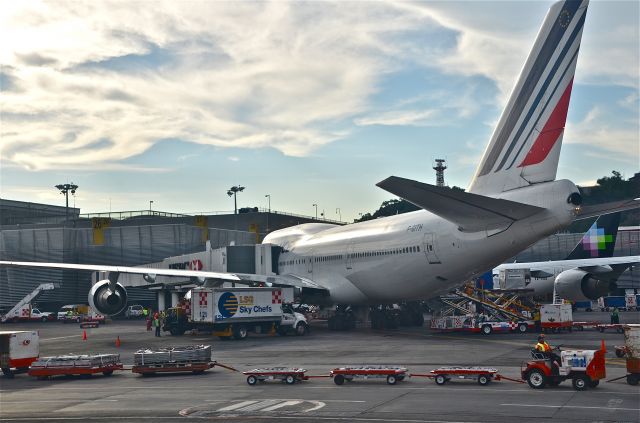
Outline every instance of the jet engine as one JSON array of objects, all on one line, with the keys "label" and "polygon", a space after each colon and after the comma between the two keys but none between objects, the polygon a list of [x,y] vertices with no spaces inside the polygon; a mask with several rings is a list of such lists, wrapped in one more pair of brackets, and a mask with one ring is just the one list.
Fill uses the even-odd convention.
[{"label": "jet engine", "polygon": [[556,277],[555,284],[556,294],[561,298],[572,301],[576,301],[597,300],[599,297],[606,296],[612,288],[612,283],[598,279],[588,272],[578,269],[571,269],[562,272]]},{"label": "jet engine", "polygon": [[114,284],[115,288],[113,289],[109,280],[102,280],[94,284],[89,293],[88,298],[89,303],[93,309],[104,315],[115,315],[123,311],[127,305],[127,292],[123,285],[119,283]]}]

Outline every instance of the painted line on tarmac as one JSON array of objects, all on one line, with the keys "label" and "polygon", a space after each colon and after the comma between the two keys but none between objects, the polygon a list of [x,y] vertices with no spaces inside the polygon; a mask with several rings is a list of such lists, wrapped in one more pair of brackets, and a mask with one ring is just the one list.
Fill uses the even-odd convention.
[{"label": "painted line on tarmac", "polygon": [[524,404],[499,404],[502,406],[527,407],[552,408],[567,408],[588,409],[611,410],[636,411],[640,411],[640,408],[632,408],[610,407],[583,406],[556,405],[546,405]]},{"label": "painted line on tarmac", "polygon": [[8,401],[3,400],[1,404],[15,403],[19,403],[23,404],[27,403],[57,403],[78,402],[116,402],[120,400],[114,399],[98,399],[94,400],[82,399],[71,399],[49,400],[38,400],[28,399],[30,400]]},{"label": "painted line on tarmac", "polygon": [[48,341],[52,340],[65,339],[71,338],[82,337],[81,333],[77,335],[72,335],[59,337],[47,338],[40,339],[40,342]]},{"label": "painted line on tarmac", "polygon": [[[574,394],[576,390],[539,390],[533,391],[530,389],[500,389],[481,387],[469,388],[465,387],[400,387],[396,386],[393,390],[415,390],[419,391],[424,390],[434,390],[438,391],[442,390],[451,391],[462,391],[485,392],[511,392],[530,393],[535,392],[534,395],[555,394]],[[599,395],[603,394],[626,395],[638,395],[637,393],[606,391],[590,391],[590,393]],[[304,387],[299,387],[300,390],[311,389],[336,389],[332,386],[308,386]],[[374,389],[387,389],[386,385],[367,385],[366,387]]]}]

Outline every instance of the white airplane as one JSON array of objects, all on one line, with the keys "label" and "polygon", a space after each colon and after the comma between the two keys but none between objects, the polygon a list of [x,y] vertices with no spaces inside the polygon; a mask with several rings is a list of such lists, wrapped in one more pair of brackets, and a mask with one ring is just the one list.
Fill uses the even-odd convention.
[{"label": "white airplane", "polygon": [[460,192],[393,176],[376,185],[421,207],[420,211],[344,226],[324,224],[305,224],[271,232],[263,242],[282,246],[276,275],[259,275],[182,270],[76,264],[34,263],[3,261],[0,265],[48,267],[109,272],[109,277],[94,284],[89,294],[90,304],[102,314],[117,314],[127,305],[126,290],[117,280],[119,273],[139,273],[151,282],[158,275],[195,278],[201,284],[264,282],[301,288],[303,296],[309,294],[320,302],[349,305],[390,303],[432,298],[493,267],[535,242],[566,227],[578,216],[587,217],[603,214],[602,210],[584,211],[578,189],[572,181],[555,179],[573,80],[588,2],[571,0],[556,3],[550,8],[527,60],[467,192]]},{"label": "white airplane", "polygon": [[616,282],[620,275],[629,268],[640,263],[640,256],[613,257],[620,214],[615,213],[598,218],[593,224],[565,260],[537,262],[506,263],[494,268],[493,274],[499,274],[501,278],[505,278],[509,271],[518,270],[525,271],[531,278],[525,278],[524,289],[530,290],[530,295],[541,296],[554,293],[565,300],[576,301],[594,300],[606,295],[616,288]]}]

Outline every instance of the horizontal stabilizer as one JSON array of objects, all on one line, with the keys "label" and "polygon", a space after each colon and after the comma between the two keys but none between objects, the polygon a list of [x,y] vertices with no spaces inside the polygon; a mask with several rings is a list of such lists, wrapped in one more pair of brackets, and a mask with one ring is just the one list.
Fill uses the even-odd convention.
[{"label": "horizontal stabilizer", "polygon": [[443,187],[439,187],[399,177],[392,176],[376,184],[381,188],[398,196],[455,224],[464,232],[475,232],[487,230],[504,229],[515,221],[525,219],[546,209],[534,206],[502,199],[497,199],[481,195],[458,191]]},{"label": "horizontal stabilizer", "polygon": [[640,208],[640,198],[634,198],[636,199],[631,199],[611,202],[607,203],[591,205],[585,205],[581,206],[579,214],[575,218],[575,220],[579,220],[607,214]]}]

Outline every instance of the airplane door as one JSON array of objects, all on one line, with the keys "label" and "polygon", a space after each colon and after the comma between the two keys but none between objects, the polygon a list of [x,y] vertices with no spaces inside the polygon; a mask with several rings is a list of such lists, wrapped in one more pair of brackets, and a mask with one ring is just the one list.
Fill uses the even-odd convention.
[{"label": "airplane door", "polygon": [[[313,256],[311,255],[306,257],[306,261],[307,271],[310,275],[311,274],[313,273]],[[310,254],[312,254],[311,251]]]},{"label": "airplane door", "polygon": [[345,262],[346,264],[346,269],[352,269],[353,265],[353,257],[354,245],[355,244],[351,243],[347,246]]},{"label": "airplane door", "polygon": [[435,238],[433,233],[425,233],[423,240],[423,246],[425,254],[429,263],[434,264],[440,264],[441,262],[437,254],[435,242]]}]

